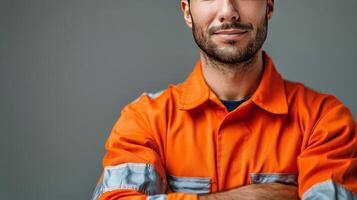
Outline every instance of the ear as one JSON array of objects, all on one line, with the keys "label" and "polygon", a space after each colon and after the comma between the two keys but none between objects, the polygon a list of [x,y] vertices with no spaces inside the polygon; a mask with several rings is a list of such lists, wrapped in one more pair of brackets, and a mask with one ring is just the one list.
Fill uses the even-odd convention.
[{"label": "ear", "polygon": [[274,0],[267,0],[267,10],[268,20],[270,20],[272,18],[274,10]]},{"label": "ear", "polygon": [[189,4],[188,0],[181,0],[181,9],[183,13],[185,22],[191,29],[192,27],[192,19],[190,11],[190,2]]}]

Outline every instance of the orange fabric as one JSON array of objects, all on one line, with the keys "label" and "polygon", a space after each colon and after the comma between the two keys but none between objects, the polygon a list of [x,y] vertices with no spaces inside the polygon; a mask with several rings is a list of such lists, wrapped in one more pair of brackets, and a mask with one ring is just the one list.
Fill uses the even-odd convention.
[{"label": "orange fabric", "polygon": [[[119,199],[122,200],[144,200],[148,199],[146,197],[148,196],[139,193],[133,190],[117,190],[115,191],[107,192],[103,194],[100,198],[100,200],[106,199],[115,200]],[[198,200],[198,196],[194,194],[176,193],[170,193],[168,194],[167,195],[166,200]]]},{"label": "orange fabric", "polygon": [[[333,96],[319,93],[306,87],[302,84],[283,80],[268,55],[264,54],[265,64],[263,76],[257,89],[252,97],[232,112],[228,112],[222,103],[206,84],[202,74],[201,63],[197,63],[193,72],[184,83],[170,87],[157,97],[151,98],[146,94],[125,107],[106,144],[107,151],[103,163],[104,167],[130,162],[149,163],[155,167],[162,177],[170,175],[181,177],[209,177],[211,181],[211,192],[217,192],[251,184],[251,173],[267,173],[298,174],[299,193],[300,197],[314,184],[331,179],[344,186],[353,192],[357,193],[357,133],[356,124],[349,109]],[[123,191],[118,190],[106,193],[100,198],[107,200],[128,197],[140,199],[145,199],[144,195],[132,190]],[[170,193],[167,199],[197,199],[197,195],[178,193]]]}]

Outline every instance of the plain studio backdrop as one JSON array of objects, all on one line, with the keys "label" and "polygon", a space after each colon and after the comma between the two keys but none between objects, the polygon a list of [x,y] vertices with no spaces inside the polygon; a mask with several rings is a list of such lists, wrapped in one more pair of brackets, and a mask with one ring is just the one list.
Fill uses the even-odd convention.
[{"label": "plain studio backdrop", "polygon": [[[155,92],[166,88],[169,84],[182,82],[191,71],[198,58],[198,50],[193,40],[191,31],[184,23],[178,0],[61,0],[0,0],[0,86],[1,90],[0,107],[1,132],[0,139],[0,198],[10,200],[24,199],[37,200],[90,199],[91,195],[101,171],[101,161],[105,153],[104,144],[114,123],[117,119],[123,106],[136,98],[143,92]],[[264,47],[274,60],[279,70],[286,79],[301,82],[319,91],[334,94],[349,107],[356,117],[357,111],[356,77],[357,73],[357,25],[357,0],[277,0],[274,17],[270,23],[268,39]]]}]

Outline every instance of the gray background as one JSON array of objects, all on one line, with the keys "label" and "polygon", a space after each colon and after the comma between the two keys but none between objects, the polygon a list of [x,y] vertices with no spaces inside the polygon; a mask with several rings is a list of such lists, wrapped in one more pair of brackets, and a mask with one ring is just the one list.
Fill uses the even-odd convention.
[{"label": "gray background", "polygon": [[[17,199],[38,200],[89,199],[101,170],[101,161],[104,154],[104,143],[123,106],[134,99],[144,91],[157,91],[167,87],[169,83],[177,83],[183,81],[190,71],[198,57],[198,51],[193,41],[190,30],[185,26],[179,6],[178,0],[157,0],[153,1],[135,0],[26,0],[0,0],[0,86],[1,90],[0,109],[1,130],[0,139],[0,199]],[[270,31],[265,48],[274,59],[280,72],[289,80],[300,81],[317,90],[335,94],[357,115],[356,75],[357,47],[357,29],[355,21],[357,17],[357,0],[283,0],[276,2],[276,11],[270,26]]]}]

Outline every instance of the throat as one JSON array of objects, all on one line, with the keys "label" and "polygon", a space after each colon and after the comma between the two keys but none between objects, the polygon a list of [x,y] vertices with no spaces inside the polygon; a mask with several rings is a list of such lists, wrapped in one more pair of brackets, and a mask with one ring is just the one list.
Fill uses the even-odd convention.
[{"label": "throat", "polygon": [[229,101],[239,101],[244,99],[252,95],[255,91],[258,86],[263,72],[264,66],[263,57],[262,53],[257,54],[256,58],[252,60],[248,63],[243,63],[239,66],[225,65],[216,65],[220,63],[216,63],[208,62],[203,58],[202,67],[202,71],[207,84],[216,95],[219,99]]}]

